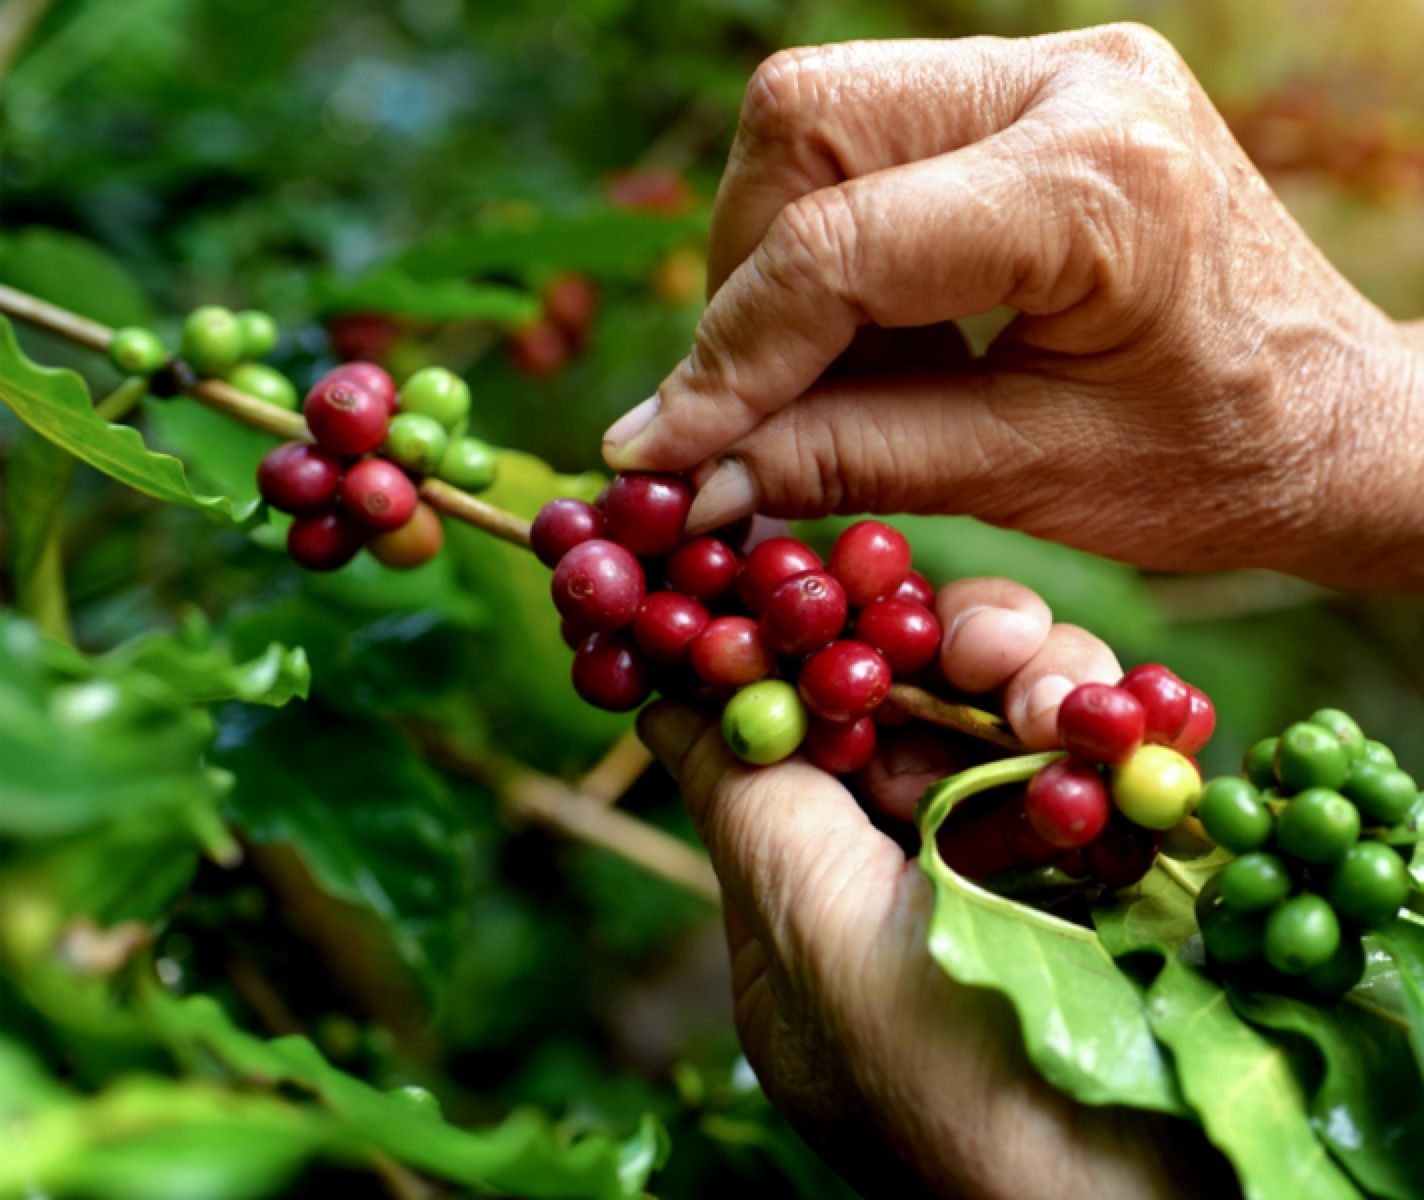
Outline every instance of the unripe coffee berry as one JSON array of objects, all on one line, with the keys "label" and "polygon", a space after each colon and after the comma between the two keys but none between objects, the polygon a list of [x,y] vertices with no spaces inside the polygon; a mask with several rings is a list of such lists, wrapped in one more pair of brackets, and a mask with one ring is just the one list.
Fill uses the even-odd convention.
[{"label": "unripe coffee berry", "polygon": [[336,496],[342,472],[341,460],[328,452],[308,443],[293,442],[277,447],[264,456],[258,468],[257,483],[259,491],[268,504],[279,511],[293,515],[314,515],[325,510]]},{"label": "unripe coffee berry", "polygon": [[399,466],[379,458],[370,458],[357,463],[347,469],[341,480],[341,502],[344,510],[373,534],[393,531],[404,525],[414,514],[419,499],[415,487]]},{"label": "unripe coffee berry", "polygon": [[1311,893],[1303,893],[1284,901],[1269,913],[1265,923],[1264,951],[1267,961],[1277,970],[1287,974],[1300,975],[1330,960],[1340,944],[1341,932],[1335,912],[1325,900]]},{"label": "unripe coffee berry", "polygon": [[436,472],[439,478],[468,492],[479,492],[491,486],[495,480],[498,468],[498,455],[494,448],[479,439],[470,437],[460,437],[452,440]]},{"label": "unripe coffee berry", "polygon": [[1360,831],[1360,815],[1355,806],[1337,792],[1323,787],[1313,787],[1299,792],[1279,814],[1276,824],[1276,836],[1282,850],[1299,861],[1310,865],[1330,865],[1340,862],[1358,839]]},{"label": "unripe coffee berry", "polygon": [[148,375],[160,369],[169,359],[169,354],[156,334],[147,328],[134,326],[120,329],[114,333],[107,347],[107,354],[111,362],[120,372],[130,375]]},{"label": "unripe coffee berry", "polygon": [[1380,824],[1392,825],[1402,820],[1419,801],[1419,792],[1414,779],[1404,771],[1368,761],[1363,758],[1353,763],[1341,792],[1360,810],[1363,817]]},{"label": "unripe coffee berry", "polygon": [[1058,715],[1058,736],[1063,748],[1072,754],[1089,761],[1115,765],[1126,762],[1143,743],[1146,725],[1144,708],[1134,695],[1120,688],[1100,683],[1087,683],[1076,687],[1061,703]]},{"label": "unripe coffee berry", "polygon": [[313,516],[298,516],[288,530],[287,546],[290,557],[305,569],[318,572],[334,570],[349,563],[364,545],[367,536],[360,525],[341,512],[326,512]]},{"label": "unripe coffee berry", "polygon": [[539,560],[551,569],[557,567],[566,554],[576,546],[592,540],[604,538],[606,525],[602,513],[592,505],[582,500],[566,497],[550,501],[543,506],[532,523],[530,535],[532,549]]},{"label": "unripe coffee berry", "polygon": [[444,539],[443,526],[438,514],[430,505],[420,502],[410,520],[399,528],[372,538],[368,545],[369,552],[382,564],[393,569],[406,570],[420,566],[436,557],[442,548]]},{"label": "unripe coffee berry", "polygon": [[1276,777],[1285,789],[1295,791],[1311,788],[1339,789],[1348,777],[1350,762],[1346,750],[1333,732],[1311,722],[1300,722],[1291,725],[1283,732],[1277,744],[1274,768]]},{"label": "unripe coffee berry", "polygon": [[880,597],[893,594],[905,580],[911,568],[911,548],[901,532],[882,522],[870,520],[855,523],[842,532],[834,544],[829,559],[829,569],[841,583],[852,606],[861,607]]},{"label": "unripe coffee berry", "polygon": [[551,583],[552,598],[560,614],[574,623],[599,632],[621,629],[632,622],[645,597],[645,577],[639,561],[624,547],[604,539],[594,539],[575,546],[558,562]]},{"label": "unripe coffee berry", "polygon": [[452,433],[467,419],[471,405],[470,389],[463,379],[445,368],[433,366],[421,369],[404,382],[399,393],[399,407],[402,412],[416,412],[432,417]]},{"label": "unripe coffee berry", "polygon": [[653,557],[668,554],[683,542],[683,529],[692,500],[692,491],[687,481],[678,475],[636,472],[618,474],[609,487],[603,505],[609,537],[641,557]]},{"label": "unripe coffee berry", "polygon": [[278,339],[278,328],[271,315],[259,310],[246,310],[236,314],[235,319],[238,327],[241,345],[240,357],[249,360],[263,359],[275,349]]},{"label": "unripe coffee berry", "polygon": [[353,381],[329,377],[317,383],[307,394],[302,409],[315,441],[326,450],[348,457],[356,457],[376,449],[385,440],[389,425],[389,412],[382,400]]},{"label": "unripe coffee berry", "polygon": [[724,740],[738,758],[755,765],[768,765],[785,759],[800,746],[806,734],[808,716],[795,688],[782,680],[763,680],[742,688],[728,702],[723,712],[722,729]]},{"label": "unripe coffee berry", "polygon": [[1229,777],[1213,779],[1203,790],[1198,807],[1198,815],[1208,835],[1214,842],[1235,854],[1245,854],[1258,849],[1267,843],[1274,829],[1274,818],[1254,785],[1248,780]]},{"label": "unripe coffee berry", "polygon": [[432,418],[422,414],[402,413],[391,419],[383,451],[385,455],[405,469],[421,475],[429,474],[439,467],[449,445],[449,437],[444,427]]},{"label": "unripe coffee berry", "polygon": [[1361,842],[1352,847],[1329,875],[1328,896],[1340,916],[1368,928],[1378,928],[1396,917],[1408,898],[1410,890],[1410,877],[1404,861],[1391,846],[1377,842]]},{"label": "unripe coffee berry", "polygon": [[217,306],[206,306],[193,310],[185,319],[182,329],[180,355],[201,376],[222,376],[242,358],[242,334],[236,318],[228,309]]},{"label": "unripe coffee berry", "polygon": [[1165,746],[1144,745],[1112,772],[1111,793],[1114,804],[1128,819],[1148,829],[1165,830],[1177,825],[1193,808],[1201,791],[1201,778],[1189,759]]},{"label": "unripe coffee berry", "polygon": [[257,362],[244,362],[239,364],[228,373],[227,380],[232,386],[245,393],[283,410],[295,412],[299,406],[299,397],[296,387],[288,378],[275,368]]}]

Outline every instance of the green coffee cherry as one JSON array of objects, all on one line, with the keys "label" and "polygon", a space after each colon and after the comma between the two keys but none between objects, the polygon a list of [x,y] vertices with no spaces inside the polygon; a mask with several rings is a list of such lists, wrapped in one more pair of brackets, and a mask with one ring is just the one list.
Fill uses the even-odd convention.
[{"label": "green coffee cherry", "polygon": [[1203,791],[1197,814],[1213,841],[1236,854],[1244,854],[1260,848],[1269,840],[1274,826],[1274,818],[1255,787],[1245,779],[1222,777],[1211,781]]},{"label": "green coffee cherry", "polygon": [[1266,738],[1252,745],[1247,752],[1243,761],[1243,776],[1259,789],[1274,788],[1277,784],[1274,767],[1279,738]]},{"label": "green coffee cherry", "polygon": [[1360,813],[1351,802],[1334,790],[1318,787],[1302,791],[1292,799],[1278,817],[1276,827],[1277,840],[1284,851],[1301,862],[1314,865],[1326,865],[1340,863],[1358,839],[1360,831]]},{"label": "green coffee cherry", "polygon": [[1289,895],[1293,887],[1293,880],[1284,863],[1275,855],[1254,851],[1232,860],[1219,873],[1222,903],[1238,913],[1252,913],[1270,909]]},{"label": "green coffee cherry", "polygon": [[266,313],[258,310],[246,310],[236,315],[241,341],[241,358],[252,360],[264,358],[275,348],[278,338],[278,328],[272,317]]},{"label": "green coffee cherry", "polygon": [[1349,762],[1345,748],[1331,731],[1309,722],[1299,722],[1288,727],[1281,736],[1275,758],[1275,773],[1282,786],[1292,792],[1313,788],[1339,789],[1347,777]]},{"label": "green coffee cherry", "polygon": [[466,491],[478,492],[492,485],[497,474],[498,458],[497,451],[479,439],[468,437],[458,437],[453,439],[437,471],[439,478]]},{"label": "green coffee cherry", "polygon": [[1223,965],[1236,965],[1253,961],[1261,956],[1264,947],[1265,923],[1258,914],[1241,914],[1222,904],[1208,908],[1200,921],[1202,936],[1208,954]]},{"label": "green coffee cherry", "polygon": [[180,355],[196,371],[203,376],[222,376],[241,360],[243,348],[241,331],[236,318],[229,310],[216,306],[204,306],[192,311],[185,320],[182,331]]},{"label": "green coffee cherry", "polygon": [[1363,943],[1360,937],[1342,933],[1340,944],[1330,959],[1306,972],[1305,979],[1310,989],[1323,999],[1337,1000],[1358,985],[1364,975],[1367,963]]},{"label": "green coffee cherry", "polygon": [[735,754],[744,761],[757,765],[768,765],[782,760],[794,752],[804,739],[808,723],[806,710],[795,687],[783,680],[764,680],[744,687],[733,696],[724,709],[722,727],[724,739]]},{"label": "green coffee cherry", "polygon": [[1165,830],[1178,824],[1193,808],[1201,792],[1201,781],[1196,769],[1186,757],[1168,747],[1157,745],[1144,745],[1113,771],[1110,790],[1115,806],[1133,823],[1148,829]]},{"label": "green coffee cherry", "polygon": [[1343,794],[1356,805],[1362,814],[1376,823],[1391,825],[1402,819],[1418,801],[1419,793],[1414,779],[1399,769],[1361,760],[1352,765],[1351,771],[1342,789]]},{"label": "green coffee cherry", "polygon": [[1392,847],[1380,842],[1361,842],[1352,847],[1331,873],[1327,888],[1328,897],[1340,916],[1367,927],[1377,927],[1395,918],[1407,899],[1410,888],[1410,878],[1404,861]]},{"label": "green coffee cherry", "polygon": [[1367,739],[1362,749],[1361,760],[1385,767],[1397,767],[1397,760],[1395,754],[1389,746],[1376,740]]},{"label": "green coffee cherry", "polygon": [[130,375],[150,375],[164,366],[170,356],[157,335],[145,327],[126,327],[116,331],[108,344],[107,353],[112,364],[122,373]]},{"label": "green coffee cherry", "polygon": [[1342,710],[1329,708],[1316,711],[1309,719],[1309,723],[1320,726],[1334,734],[1344,750],[1348,762],[1353,762],[1363,754],[1365,739],[1363,732],[1357,722]]},{"label": "green coffee cherry", "polygon": [[417,413],[400,413],[391,420],[384,450],[386,455],[404,468],[418,474],[431,474],[440,464],[449,446],[449,437],[444,427],[432,417]]},{"label": "green coffee cherry", "polygon": [[295,387],[289,379],[279,371],[267,365],[253,362],[242,362],[228,373],[227,380],[233,387],[276,407],[295,412],[299,406],[300,398]]},{"label": "green coffee cherry", "polygon": [[415,413],[431,416],[447,429],[452,431],[467,418],[471,404],[470,389],[463,379],[442,367],[426,367],[406,380],[400,391],[399,411]]},{"label": "green coffee cherry", "polygon": [[1283,902],[1273,910],[1266,919],[1264,949],[1266,959],[1274,969],[1290,975],[1301,975],[1329,961],[1337,951],[1341,940],[1341,931],[1336,913],[1325,900],[1311,893],[1303,893]]}]

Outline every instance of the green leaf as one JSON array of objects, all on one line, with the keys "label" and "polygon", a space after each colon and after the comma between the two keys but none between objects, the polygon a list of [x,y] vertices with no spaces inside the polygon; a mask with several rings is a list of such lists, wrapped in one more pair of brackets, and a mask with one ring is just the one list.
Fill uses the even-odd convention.
[{"label": "green leaf", "polygon": [[[1155,945],[1174,953],[1200,932],[1193,909],[1196,892],[1233,856],[1219,848],[1208,855],[1189,861],[1171,860],[1165,867],[1160,859],[1137,885],[1104,895],[1093,907],[1093,920],[1105,947],[1110,954],[1119,957],[1146,946]],[[1182,885],[1182,878],[1191,882],[1191,890]]]},{"label": "green leaf", "polygon": [[1399,917],[1383,930],[1376,931],[1375,938],[1393,958],[1398,966],[1403,1003],[1410,1025],[1409,1038],[1417,1070],[1424,1076],[1424,926],[1415,920]]},{"label": "green leaf", "polygon": [[167,633],[151,633],[132,640],[94,661],[97,675],[114,679],[130,673],[140,673],[160,682],[176,696],[192,704],[234,700],[280,708],[293,699],[306,699],[312,676],[305,652],[301,647],[289,650],[277,643],[270,644],[260,656],[244,663],[235,663],[228,651],[215,647],[195,648]]},{"label": "green leaf", "polygon": [[148,451],[139,432],[125,425],[109,424],[95,415],[89,394],[80,377],[70,371],[42,368],[30,362],[20,350],[10,323],[0,318],[0,398],[35,431],[108,476],[158,500],[198,510],[237,526],[251,522],[259,506],[256,502],[239,507],[226,497],[197,495],[189,488],[182,463],[173,458]]},{"label": "green leaf", "polygon": [[1093,931],[988,892],[961,878],[943,863],[934,835],[955,802],[988,787],[1026,781],[1038,768],[1059,755],[1030,755],[971,769],[932,787],[921,800],[916,815],[922,839],[920,864],[934,888],[935,901],[930,930],[930,954],[959,983],[990,988],[1004,995],[1017,1012],[1029,1058],[1050,1083],[1086,1104],[1121,1104],[1185,1115],[1172,1072],[1153,1035],[1139,990],[1118,968]]},{"label": "green leaf", "polygon": [[1303,1039],[1313,1047],[1321,1062],[1319,1083],[1307,1086],[1310,1114],[1317,1135],[1366,1192],[1393,1200],[1410,1200],[1424,1194],[1424,1158],[1418,1151],[1424,1143],[1424,1084],[1408,1047],[1406,1030],[1377,1014],[1346,1002],[1328,1006],[1263,992],[1246,994],[1233,987],[1229,995],[1236,1012],[1256,1026]]},{"label": "green leaf", "polygon": [[75,459],[62,448],[40,436],[31,434],[20,440],[18,446],[5,458],[4,501],[10,536],[10,562],[13,585],[21,611],[31,612],[24,601],[47,545],[62,527],[63,509],[75,469]]},{"label": "green leaf", "polygon": [[103,247],[69,232],[33,225],[0,241],[0,282],[34,295],[87,318],[110,326],[147,325],[155,318],[151,304],[126,270]]},{"label": "green leaf", "polygon": [[666,1136],[657,1120],[646,1116],[635,1133],[621,1141],[596,1133],[571,1141],[561,1137],[545,1117],[528,1110],[517,1111],[495,1128],[476,1132],[449,1125],[428,1110],[418,1110],[402,1098],[382,1092],[331,1066],[306,1038],[291,1037],[265,1042],[236,1029],[213,1000],[200,996],[178,1001],[149,984],[144,992],[158,1031],[181,1055],[191,1058],[199,1045],[247,1081],[268,1087],[286,1085],[312,1092],[359,1142],[415,1169],[485,1192],[509,1192],[528,1197],[583,1197],[612,1199],[639,1196],[651,1173],[666,1158]]},{"label": "green leaf", "polygon": [[313,282],[313,304],[324,313],[371,312],[431,321],[481,320],[505,324],[523,324],[537,319],[541,310],[538,299],[514,288],[490,284],[470,284],[458,279],[417,280],[397,266],[387,265],[349,281],[328,277]]}]

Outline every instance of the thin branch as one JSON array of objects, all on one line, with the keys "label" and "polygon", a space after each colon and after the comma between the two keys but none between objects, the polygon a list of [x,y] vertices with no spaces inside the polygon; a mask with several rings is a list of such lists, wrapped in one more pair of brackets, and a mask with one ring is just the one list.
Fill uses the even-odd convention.
[{"label": "thin branch", "polygon": [[1201,885],[1187,874],[1175,860],[1166,855],[1159,855],[1156,861],[1161,870],[1189,895],[1195,897],[1201,892]]},{"label": "thin branch", "polygon": [[630,730],[617,740],[602,759],[577,782],[576,789],[583,797],[614,805],[633,785],[654,761],[652,755],[638,738],[636,732]]},{"label": "thin branch", "polygon": [[952,703],[922,689],[905,684],[892,684],[888,699],[912,717],[977,738],[1018,754],[1026,753],[1029,749],[1011,733],[1004,719],[994,714],[963,704]]},{"label": "thin branch", "polygon": [[7,0],[6,4],[0,7],[0,79],[4,78],[22,50],[30,34],[51,5],[54,0]]}]

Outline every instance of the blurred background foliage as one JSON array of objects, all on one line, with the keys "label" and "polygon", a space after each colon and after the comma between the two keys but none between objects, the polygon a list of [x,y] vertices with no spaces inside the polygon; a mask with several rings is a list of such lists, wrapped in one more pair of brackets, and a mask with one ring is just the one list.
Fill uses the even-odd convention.
[{"label": "blurred background foliage", "polygon": [[[538,564],[473,529],[451,528],[447,553],[409,578],[363,559],[331,577],[302,577],[267,532],[219,530],[195,513],[156,506],[91,471],[51,462],[0,408],[5,500],[0,597],[98,654],[153,630],[211,686],[186,693],[150,654],[94,667],[49,661],[9,625],[0,676],[36,738],[79,738],[71,690],[92,673],[143,699],[144,762],[114,757],[137,727],[101,729],[64,776],[36,775],[79,816],[62,829],[18,805],[0,819],[0,1115],[91,1097],[118,1074],[192,1067],[159,1002],[127,996],[123,963],[151,960],[170,994],[215,996],[236,1024],[265,1034],[306,1033],[333,1062],[382,1089],[421,1085],[457,1124],[486,1123],[518,1105],[538,1105],[560,1121],[558,1136],[603,1129],[625,1138],[651,1113],[671,1131],[672,1156],[650,1186],[661,1195],[836,1195],[838,1186],[759,1096],[734,1047],[718,920],[706,904],[612,856],[512,823],[488,769],[490,748],[554,777],[585,770],[628,724],[577,703]],[[152,322],[171,342],[184,311],[203,302],[269,309],[285,330],[273,361],[304,385],[340,355],[381,357],[399,375],[434,361],[465,373],[478,397],[471,431],[509,449],[493,501],[530,514],[550,495],[597,490],[599,432],[652,388],[686,348],[702,302],[701,241],[744,84],[760,59],[782,46],[861,37],[1023,35],[1126,18],[1157,25],[1179,47],[1294,212],[1343,272],[1397,318],[1424,316],[1424,4],[1418,0],[779,0],[6,0],[0,7],[0,280],[110,324]],[[1266,574],[1160,578],[956,518],[905,518],[921,567],[937,582],[983,572],[1019,578],[1134,661],[1162,659],[1216,698],[1222,721],[1205,766],[1229,771],[1248,741],[1323,703],[1342,706],[1424,771],[1424,631],[1412,602],[1330,592]],[[198,1155],[162,1137],[124,1173],[96,1157],[51,1177],[55,1194],[177,1196],[426,1194],[327,1130],[254,1108]],[[146,401],[138,425],[210,491],[246,500],[267,439],[183,401]],[[172,751],[176,802],[135,824],[97,784]],[[585,340],[561,339],[539,315],[551,282],[572,271],[594,282],[598,308]],[[47,588],[25,591],[14,564],[30,514],[56,497],[65,505]],[[276,644],[305,652],[311,698],[289,704],[232,673]],[[691,836],[667,778],[648,773],[624,803],[680,839]],[[93,355],[26,333],[32,358],[79,369],[99,395],[118,382]],[[245,1138],[270,1127],[291,1137],[256,1166]],[[76,981],[34,955],[60,937]],[[0,1196],[30,1193],[0,1171]],[[136,920],[132,945],[104,937]]]}]

